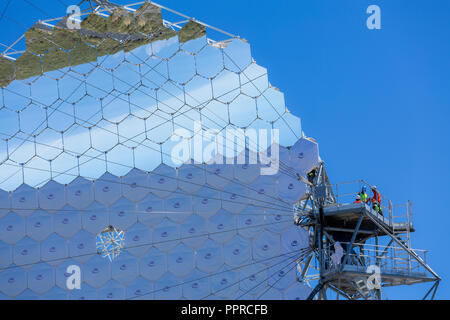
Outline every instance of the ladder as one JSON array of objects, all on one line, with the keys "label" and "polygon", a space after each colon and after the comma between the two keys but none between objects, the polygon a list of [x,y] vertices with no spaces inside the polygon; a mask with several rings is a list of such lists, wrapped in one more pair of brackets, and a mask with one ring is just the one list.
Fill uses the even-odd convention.
[{"label": "ladder", "polygon": [[358,277],[353,280],[354,285],[359,293],[363,299],[368,300],[372,300],[372,297],[371,290],[369,290],[366,283],[367,279],[366,279],[363,277]]},{"label": "ladder", "polygon": [[[411,202],[408,202],[406,209],[406,215],[400,216],[393,216],[393,235],[403,244],[409,249],[411,250],[410,235],[411,229],[410,214]],[[411,257],[410,253],[406,251],[402,248],[397,246],[393,250],[394,266],[393,264],[394,269],[400,272],[404,272],[408,273],[411,272]],[[396,229],[396,223],[400,223],[406,226],[406,230],[402,228],[401,230]]]}]

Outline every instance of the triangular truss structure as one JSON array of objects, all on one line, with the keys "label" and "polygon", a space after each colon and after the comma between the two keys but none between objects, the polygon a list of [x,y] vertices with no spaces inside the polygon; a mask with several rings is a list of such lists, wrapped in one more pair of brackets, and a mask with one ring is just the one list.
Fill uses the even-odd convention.
[{"label": "triangular truss structure", "polygon": [[111,261],[118,256],[125,245],[125,234],[123,231],[112,226],[108,226],[110,227],[105,228],[102,232],[97,235],[96,241],[96,245],[98,252],[102,257],[107,258]]}]

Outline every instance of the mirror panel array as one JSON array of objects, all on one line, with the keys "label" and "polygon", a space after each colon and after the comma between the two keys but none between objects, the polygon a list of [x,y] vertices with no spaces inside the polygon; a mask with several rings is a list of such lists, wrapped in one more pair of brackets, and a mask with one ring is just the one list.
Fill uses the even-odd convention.
[{"label": "mirror panel array", "polygon": [[[308,191],[294,173],[304,176],[319,162],[318,146],[313,140],[303,137],[300,119],[286,109],[283,93],[269,83],[267,71],[252,59],[250,45],[244,40],[236,38],[221,42],[208,41],[205,26],[191,20],[176,32],[163,24],[160,8],[146,3],[134,13],[116,9],[107,19],[92,13],[82,21],[80,30],[68,30],[63,21],[52,29],[38,23],[25,34],[27,51],[14,62],[0,56],[0,280],[0,299],[304,299],[311,289],[296,280],[295,260],[309,247],[308,234],[293,225],[292,205]],[[120,254],[110,262],[97,253],[96,236],[110,225],[125,232],[125,245]],[[68,266],[79,265],[81,272],[81,289],[67,290]],[[269,175],[262,172],[276,162],[278,169]],[[263,152],[272,156],[270,163],[263,162]],[[183,153],[173,153],[174,148],[186,146]],[[272,141],[274,131],[279,132],[279,141]]]}]

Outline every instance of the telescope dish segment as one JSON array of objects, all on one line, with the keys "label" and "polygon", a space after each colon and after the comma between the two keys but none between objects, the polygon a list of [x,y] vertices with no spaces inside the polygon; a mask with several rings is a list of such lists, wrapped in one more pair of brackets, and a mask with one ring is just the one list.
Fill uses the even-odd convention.
[{"label": "telescope dish segment", "polygon": [[[243,39],[182,15],[171,23],[166,17],[178,15],[152,2],[112,7],[110,1],[92,1],[94,12],[83,6],[79,30],[65,27],[66,18],[38,21],[22,38],[25,50],[6,50],[0,58],[0,98],[4,103],[0,108],[0,262],[0,292],[8,298],[23,298],[31,289],[38,298],[57,299],[60,289],[64,291],[68,265],[78,265],[84,275],[82,289],[72,297],[128,299],[304,299],[312,290],[296,279],[297,264],[311,253],[307,232],[294,224],[291,207],[307,193],[306,172],[319,161],[317,143],[304,137],[299,117],[287,110],[283,93],[269,82],[267,70],[252,58],[250,44]],[[48,279],[45,289],[24,281],[30,274],[24,264],[45,263],[57,280]]]}]

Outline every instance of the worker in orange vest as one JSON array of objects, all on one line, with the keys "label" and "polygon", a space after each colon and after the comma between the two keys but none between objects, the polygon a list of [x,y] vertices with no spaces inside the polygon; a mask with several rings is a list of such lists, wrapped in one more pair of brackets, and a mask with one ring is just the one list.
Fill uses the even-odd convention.
[{"label": "worker in orange vest", "polygon": [[373,193],[373,196],[371,200],[373,205],[373,209],[380,214],[383,215],[381,208],[381,196],[379,192],[377,191],[377,187],[373,185],[371,189]]},{"label": "worker in orange vest", "polygon": [[356,197],[356,201],[353,203],[361,203],[361,196],[358,194]]}]

